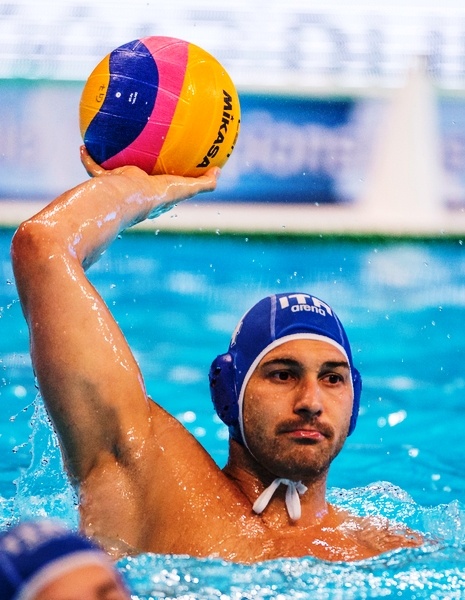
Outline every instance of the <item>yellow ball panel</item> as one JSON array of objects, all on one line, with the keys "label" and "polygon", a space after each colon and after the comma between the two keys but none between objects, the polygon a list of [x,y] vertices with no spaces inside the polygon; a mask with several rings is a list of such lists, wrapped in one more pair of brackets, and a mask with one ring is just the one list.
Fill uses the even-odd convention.
[{"label": "yellow ball panel", "polygon": [[81,96],[79,120],[81,136],[83,137],[89,125],[101,108],[105,99],[110,80],[110,55],[108,55],[96,66],[87,80]]},{"label": "yellow ball panel", "polygon": [[188,61],[185,78],[177,106],[167,136],[156,164],[153,173],[173,173],[191,176],[198,176],[213,166],[223,166],[231,153],[239,132],[240,120],[240,109],[238,96],[234,84],[220,63],[204,50],[190,43]]}]

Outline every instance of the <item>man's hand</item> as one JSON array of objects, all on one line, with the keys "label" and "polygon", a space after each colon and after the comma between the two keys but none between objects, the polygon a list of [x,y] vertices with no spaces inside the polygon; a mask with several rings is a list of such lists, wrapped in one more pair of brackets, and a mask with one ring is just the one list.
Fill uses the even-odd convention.
[{"label": "man's hand", "polygon": [[89,176],[96,178],[103,176],[124,176],[131,180],[132,184],[137,183],[138,188],[153,199],[153,207],[146,218],[154,218],[169,210],[178,203],[200,193],[212,191],[216,188],[217,181],[221,172],[221,168],[215,167],[208,170],[205,174],[198,177],[187,177],[167,174],[159,175],[149,175],[139,168],[131,165],[119,167],[112,170],[106,170],[92,159],[85,146],[81,146],[81,161]]}]

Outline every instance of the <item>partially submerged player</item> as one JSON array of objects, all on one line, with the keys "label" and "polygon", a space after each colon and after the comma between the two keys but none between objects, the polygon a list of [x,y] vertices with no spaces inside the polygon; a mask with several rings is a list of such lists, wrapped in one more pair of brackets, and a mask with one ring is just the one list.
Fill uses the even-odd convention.
[{"label": "partially submerged player", "polygon": [[31,353],[38,384],[60,441],[66,469],[79,494],[82,529],[116,555],[131,552],[150,552],[222,557],[227,560],[246,562],[310,555],[329,560],[360,560],[402,546],[418,545],[419,539],[405,531],[397,531],[389,522],[356,518],[327,503],[325,495],[328,469],[356,424],[361,386],[343,326],[329,305],[306,292],[282,294],[263,299],[242,319],[233,336],[229,351],[215,360],[210,373],[212,394],[217,411],[230,428],[229,460],[221,471],[205,450],[179,422],[147,396],[140,370],[124,337],[106,305],[84,273],[121,231],[191,196],[214,189],[219,172],[216,168],[196,179],[167,176],[149,176],[133,166],[104,172],[83,150],[83,164],[94,178],[67,192],[20,226],[12,242],[12,257],[19,296],[30,331]]},{"label": "partially submerged player", "polygon": [[130,596],[119,574],[104,551],[82,536],[65,528],[57,522],[46,520],[25,522],[15,526],[0,536],[0,600],[129,600]]}]

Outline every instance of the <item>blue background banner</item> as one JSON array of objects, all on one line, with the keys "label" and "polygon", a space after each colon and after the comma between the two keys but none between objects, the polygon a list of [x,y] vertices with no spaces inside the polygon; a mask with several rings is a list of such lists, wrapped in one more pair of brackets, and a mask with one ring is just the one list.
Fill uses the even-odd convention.
[{"label": "blue background banner", "polygon": [[[217,191],[199,198],[198,202],[261,203],[354,204],[362,195],[372,163],[375,144],[388,104],[386,98],[365,96],[343,97],[325,96],[317,97],[270,94],[241,94],[241,130],[236,147],[223,172]],[[48,201],[87,177],[79,159],[79,147],[82,142],[78,126],[78,108],[82,84],[70,82],[6,80],[0,82],[0,138],[2,142],[0,157],[0,200]],[[444,206],[462,207],[465,202],[465,99],[446,97],[438,100],[438,119],[441,136],[441,155],[445,174],[443,200]]]},{"label": "blue background banner", "polygon": [[[373,112],[374,102],[347,98],[315,98],[268,95],[241,94],[241,130],[235,150],[224,168],[221,183],[214,195],[214,201],[245,202],[351,202],[358,193],[357,181],[366,170],[373,132],[362,123]],[[0,83],[0,135],[3,142],[0,158],[0,197],[4,199],[47,199],[80,182],[86,175],[80,163],[78,150],[81,140],[78,128],[78,107],[82,84],[70,83],[19,81],[10,80]],[[195,140],[186,140],[190,144],[195,144]]]},{"label": "blue background banner", "polygon": [[365,174],[369,164],[369,150],[373,143],[373,132],[363,124],[378,103],[372,102],[369,108],[365,101],[351,98],[317,98],[255,95],[242,95],[241,99],[242,115],[241,130],[237,144],[229,163],[225,166],[220,188],[215,195],[218,199],[231,201],[250,202],[334,203],[354,201],[360,190],[360,176]]}]

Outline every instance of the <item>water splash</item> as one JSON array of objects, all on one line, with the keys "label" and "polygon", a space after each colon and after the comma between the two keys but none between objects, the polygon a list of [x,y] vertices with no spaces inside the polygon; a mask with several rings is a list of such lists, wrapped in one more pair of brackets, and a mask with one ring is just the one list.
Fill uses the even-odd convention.
[{"label": "water splash", "polygon": [[188,557],[146,554],[137,557],[121,559],[117,565],[132,593],[133,600],[147,600],[155,598],[178,598],[184,600],[243,600],[282,599],[353,600],[392,596],[418,600],[422,598],[432,600],[462,598],[465,593],[465,554],[461,551],[435,545],[425,545],[420,548],[398,550],[373,559],[351,563],[331,563],[310,557],[298,559],[282,559],[249,565],[234,564],[212,559],[196,559]]},{"label": "water splash", "polygon": [[[78,523],[77,498],[67,478],[62,461],[57,437],[52,428],[46,410],[39,395],[34,402],[34,411],[30,422],[31,434],[31,461],[28,467],[21,470],[19,476],[15,482],[17,492],[10,504],[11,511],[8,521],[15,522],[21,520],[39,518],[50,516],[59,519],[72,528],[76,528]],[[1,521],[5,521],[6,513],[3,513]]]}]

